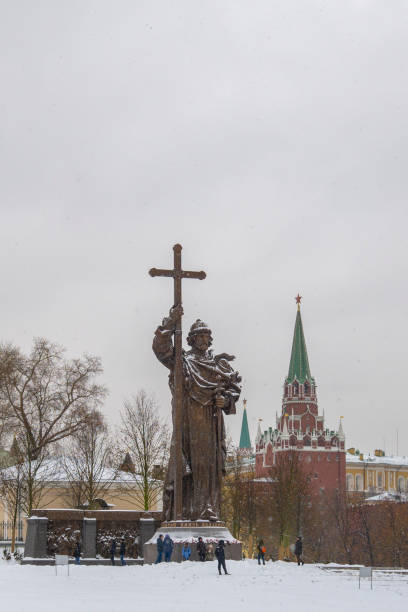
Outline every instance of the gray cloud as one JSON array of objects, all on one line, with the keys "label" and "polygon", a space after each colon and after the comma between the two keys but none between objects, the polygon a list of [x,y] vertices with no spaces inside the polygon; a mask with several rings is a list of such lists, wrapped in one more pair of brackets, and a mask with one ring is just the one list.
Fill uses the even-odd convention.
[{"label": "gray cloud", "polygon": [[[407,326],[406,194],[407,190],[407,10],[404,2],[235,2],[2,2],[0,25],[1,122],[0,141],[1,270],[2,337],[28,349],[33,336],[42,335],[63,343],[73,355],[86,350],[102,356],[110,395],[105,408],[114,422],[124,397],[142,387],[155,392],[165,414],[170,414],[166,373],[151,353],[151,334],[171,304],[171,281],[147,277],[150,266],[170,267],[173,243],[182,242],[185,268],[207,270],[207,280],[184,282],[185,328],[199,315],[213,327],[216,350],[234,353],[243,376],[252,436],[259,416],[265,425],[273,425],[275,410],[280,410],[282,384],[288,368],[295,313],[294,297],[298,291],[304,296],[302,311],[310,363],[329,425],[335,426],[342,414],[348,443],[369,450],[381,445],[394,454],[397,427],[401,454],[408,454],[407,415],[405,393]],[[234,438],[239,435],[240,415],[227,419]]]}]

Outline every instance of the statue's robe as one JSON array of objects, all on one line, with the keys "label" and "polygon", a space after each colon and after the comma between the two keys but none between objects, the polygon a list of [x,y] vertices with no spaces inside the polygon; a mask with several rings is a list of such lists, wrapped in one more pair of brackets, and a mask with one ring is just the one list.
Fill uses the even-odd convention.
[{"label": "statue's robe", "polygon": [[[182,488],[183,510],[183,519],[190,520],[204,519],[215,520],[220,516],[221,477],[225,472],[226,449],[224,424],[222,411],[228,414],[235,414],[236,410],[235,405],[239,398],[240,391],[237,385],[238,373],[233,370],[229,362],[232,358],[227,355],[214,356],[212,351],[208,350],[204,355],[193,350],[183,353],[183,385],[182,430],[183,479]],[[174,362],[173,329],[166,329],[166,318],[156,331],[153,343],[153,350],[158,359],[170,370],[169,383],[173,396],[173,434],[171,444],[169,466],[164,485],[163,506],[166,520],[174,520],[175,439],[174,424]],[[221,410],[216,408],[215,403],[217,392],[221,385],[226,402],[225,407]]]}]

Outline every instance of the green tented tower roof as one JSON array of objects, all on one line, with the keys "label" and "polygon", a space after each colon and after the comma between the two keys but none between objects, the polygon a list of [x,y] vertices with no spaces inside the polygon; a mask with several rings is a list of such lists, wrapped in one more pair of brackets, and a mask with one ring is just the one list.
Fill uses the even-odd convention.
[{"label": "green tented tower roof", "polygon": [[298,307],[295,324],[291,356],[288,375],[285,382],[289,384],[294,382],[296,380],[302,384],[307,380],[310,384],[315,382],[311,375],[303,329],[300,308]]},{"label": "green tented tower roof", "polygon": [[247,417],[246,407],[244,407],[242,422],[240,439],[239,446],[240,449],[250,449],[251,447]]}]

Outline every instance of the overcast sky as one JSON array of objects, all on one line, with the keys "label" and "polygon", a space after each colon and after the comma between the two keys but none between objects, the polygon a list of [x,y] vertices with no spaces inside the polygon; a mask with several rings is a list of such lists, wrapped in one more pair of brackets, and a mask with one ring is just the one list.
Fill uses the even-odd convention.
[{"label": "overcast sky", "polygon": [[[104,410],[115,423],[124,398],[142,388],[155,393],[165,416],[171,413],[166,371],[150,350],[153,332],[172,304],[172,280],[147,276],[150,267],[172,267],[172,244],[182,243],[184,269],[206,270],[208,279],[184,281],[184,329],[200,316],[212,327],[215,351],[233,353],[242,376],[252,438],[260,417],[264,427],[275,424],[275,411],[281,411],[282,385],[288,370],[298,291],[303,296],[302,314],[311,370],[317,382],[320,411],[324,409],[328,426],[334,428],[343,414],[347,445],[370,451],[380,447],[395,455],[397,428],[399,432],[399,454],[408,455],[407,330],[407,197],[408,7],[406,1],[226,1],[0,0],[0,168],[1,338],[28,350],[34,336],[43,336],[66,346],[70,357],[87,352],[102,356],[105,382],[111,391]],[[242,415],[242,401],[237,416],[226,418],[232,436],[238,440]]]}]

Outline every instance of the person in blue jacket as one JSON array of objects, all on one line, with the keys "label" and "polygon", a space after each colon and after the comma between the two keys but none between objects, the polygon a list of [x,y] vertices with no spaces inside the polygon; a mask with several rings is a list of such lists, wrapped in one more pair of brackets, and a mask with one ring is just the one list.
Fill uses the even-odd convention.
[{"label": "person in blue jacket", "polygon": [[157,560],[156,558],[155,564],[157,564],[161,562],[162,561],[163,549],[164,545],[163,540],[163,536],[161,533],[157,539]]},{"label": "person in blue jacket", "polygon": [[163,546],[164,558],[165,562],[170,562],[172,553],[173,551],[174,544],[172,540],[169,535],[170,534],[166,534],[166,535],[163,542]]},{"label": "person in blue jacket", "polygon": [[191,549],[188,543],[186,541],[183,546],[182,553],[182,558],[184,561],[189,559],[191,555]]},{"label": "person in blue jacket", "polygon": [[78,541],[77,540],[73,555],[75,559],[75,564],[80,564],[80,559],[81,553],[80,542]]},{"label": "person in blue jacket", "polygon": [[120,547],[120,556],[121,564],[122,566],[126,565],[125,557],[126,549],[126,545],[124,537],[122,537]]},{"label": "person in blue jacket", "polygon": [[111,541],[110,553],[110,557],[112,566],[116,565],[115,564],[115,562],[116,546],[117,546],[115,538],[114,537]]}]

